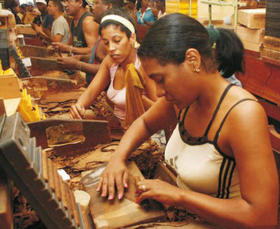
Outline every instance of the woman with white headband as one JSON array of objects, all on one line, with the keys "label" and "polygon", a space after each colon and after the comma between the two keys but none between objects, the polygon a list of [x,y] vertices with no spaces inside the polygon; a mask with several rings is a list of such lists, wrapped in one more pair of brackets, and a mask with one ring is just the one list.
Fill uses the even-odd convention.
[{"label": "woman with white headband", "polygon": [[79,98],[76,104],[71,107],[71,113],[74,118],[83,118],[86,108],[89,107],[99,94],[103,91],[107,89],[107,97],[114,105],[114,114],[120,121],[123,127],[127,127],[149,107],[152,102],[156,100],[154,82],[148,78],[141,66],[141,62],[137,56],[136,41],[136,33],[133,19],[124,11],[120,9],[110,9],[102,19],[99,29],[99,33],[104,44],[108,55],[105,58],[101,64],[98,72],[84,93]]}]

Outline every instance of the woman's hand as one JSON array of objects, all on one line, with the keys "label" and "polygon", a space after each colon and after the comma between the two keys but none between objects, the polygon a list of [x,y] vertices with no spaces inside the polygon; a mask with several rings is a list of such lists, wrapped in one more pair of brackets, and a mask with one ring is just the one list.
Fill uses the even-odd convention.
[{"label": "woman's hand", "polygon": [[124,195],[124,188],[128,188],[128,172],[127,167],[125,161],[122,161],[116,154],[111,157],[111,158],[107,166],[101,175],[99,184],[96,191],[100,192],[100,193],[102,197],[107,197],[108,195],[108,200],[110,200],[114,199],[115,195],[115,187],[117,187],[117,189],[118,199],[122,199]]},{"label": "woman's hand", "polygon": [[163,181],[158,179],[153,179],[155,180],[142,180],[137,182],[137,192],[136,190],[137,198],[137,202],[140,203],[144,200],[147,199],[153,199],[160,202],[165,205],[178,205],[180,202],[180,197],[183,190],[182,190],[175,186]]},{"label": "woman's hand", "polygon": [[59,66],[69,69],[79,69],[79,62],[76,58],[72,57],[61,57],[63,58],[58,58],[57,61]]},{"label": "woman's hand", "polygon": [[83,118],[85,114],[85,107],[82,105],[78,103],[77,103],[73,105],[72,105],[70,109],[71,116],[75,119],[83,119]]}]

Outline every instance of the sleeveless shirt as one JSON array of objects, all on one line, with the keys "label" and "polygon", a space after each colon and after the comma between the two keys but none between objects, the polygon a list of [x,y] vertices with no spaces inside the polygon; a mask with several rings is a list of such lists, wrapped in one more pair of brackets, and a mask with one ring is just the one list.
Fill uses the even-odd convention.
[{"label": "sleeveless shirt", "polygon": [[192,137],[184,127],[184,121],[189,107],[186,108],[184,112],[180,111],[179,116],[179,121],[168,142],[165,153],[165,162],[177,172],[177,185],[183,189],[187,189],[206,194],[219,198],[231,198],[240,196],[240,186],[239,177],[234,158],[225,155],[220,149],[217,143],[218,141],[219,134],[231,110],[240,103],[248,100],[257,101],[249,98],[243,99],[234,104],[227,112],[222,121],[216,133],[213,141],[208,140],[208,133],[224,98],[229,90],[234,85],[230,84],[225,90],[222,95],[210,121],[203,136],[199,137]]},{"label": "sleeveless shirt", "polygon": [[84,21],[85,17],[90,16],[94,17],[93,16],[90,12],[86,11],[80,18],[78,23],[76,27],[74,25],[74,20],[72,20],[70,28],[71,28],[72,40],[72,45],[75,47],[86,47],[88,46],[85,39],[82,26]]}]

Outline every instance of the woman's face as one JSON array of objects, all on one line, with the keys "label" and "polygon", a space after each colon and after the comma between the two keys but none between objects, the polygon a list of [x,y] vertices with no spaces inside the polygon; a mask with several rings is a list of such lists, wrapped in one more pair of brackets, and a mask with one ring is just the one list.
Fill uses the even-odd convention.
[{"label": "woman's face", "polygon": [[177,64],[169,63],[163,66],[154,58],[145,58],[141,60],[143,67],[150,78],[155,81],[157,90],[157,96],[161,97],[165,96],[166,100],[176,105],[180,108],[183,108],[193,103],[197,96],[195,88],[196,82],[196,78],[194,75],[192,70],[186,62],[184,62],[178,65]]},{"label": "woman's face", "polygon": [[111,57],[115,63],[120,64],[124,62],[127,58],[132,50],[134,42],[135,42],[133,38],[128,38],[125,32],[121,31],[119,26],[111,24],[103,28],[101,32],[101,36],[105,46],[107,52]]}]

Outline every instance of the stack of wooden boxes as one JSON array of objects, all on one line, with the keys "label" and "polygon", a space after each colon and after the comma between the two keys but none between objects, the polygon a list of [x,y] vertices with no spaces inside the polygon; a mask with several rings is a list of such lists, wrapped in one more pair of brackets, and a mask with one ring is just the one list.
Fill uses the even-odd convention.
[{"label": "stack of wooden boxes", "polygon": [[240,9],[238,12],[238,25],[236,26],[235,31],[238,35],[242,41],[245,48],[245,49],[257,52],[259,52],[262,44],[263,43],[265,27],[265,19],[266,9],[264,8],[259,8],[255,9]]},{"label": "stack of wooden boxes", "polygon": [[279,62],[280,60],[280,1],[278,0],[268,0],[267,3],[267,8],[266,19],[265,30],[264,45],[261,51],[261,56],[270,60]]}]

